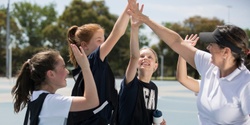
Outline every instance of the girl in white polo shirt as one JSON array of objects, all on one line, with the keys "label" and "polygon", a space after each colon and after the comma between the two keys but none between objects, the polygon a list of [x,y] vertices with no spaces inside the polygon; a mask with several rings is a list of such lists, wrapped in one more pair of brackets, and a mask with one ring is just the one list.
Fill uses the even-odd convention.
[{"label": "girl in white polo shirt", "polygon": [[128,2],[130,10],[128,12],[130,15],[149,26],[166,44],[181,56],[193,67],[198,71],[201,76],[201,79],[197,101],[198,112],[200,124],[205,125],[231,124],[232,125],[250,125],[250,98],[250,73],[244,63],[248,61],[250,52],[247,46],[248,38],[243,29],[233,25],[218,26],[213,32],[199,34],[200,40],[206,41],[210,43],[207,48],[210,53],[201,50],[189,45],[181,38],[179,34],[155,22],[148,17],[142,14],[138,8],[134,9],[136,5],[136,0],[132,0]]},{"label": "girl in white polo shirt", "polygon": [[[65,96],[58,94],[54,94],[58,89],[66,86],[66,79],[69,72],[65,67],[65,63],[59,52],[54,50],[48,50],[40,52],[36,54],[30,59],[24,63],[19,74],[17,79],[16,84],[12,89],[12,93],[14,98],[14,111],[17,113],[28,105],[27,113],[32,112],[37,109],[36,105],[42,105],[40,112],[34,113],[40,116],[36,119],[33,115],[28,114],[28,120],[26,124],[51,125],[65,125],[67,121],[67,116],[70,111],[80,111],[90,109],[98,106],[99,102],[95,85],[92,74],[90,70],[89,63],[87,58],[82,48],[78,49],[75,45],[71,45],[71,47],[79,65],[81,66],[85,82],[85,92],[82,97],[77,97]],[[49,93],[44,100],[38,103],[32,108],[31,104],[39,101],[39,96],[43,93]]]}]

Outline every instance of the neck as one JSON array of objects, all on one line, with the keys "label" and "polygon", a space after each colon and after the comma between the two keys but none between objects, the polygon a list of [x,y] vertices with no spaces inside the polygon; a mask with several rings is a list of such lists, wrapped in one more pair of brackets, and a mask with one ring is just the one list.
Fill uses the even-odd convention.
[{"label": "neck", "polygon": [[220,77],[225,77],[232,73],[237,67],[235,64],[231,65],[227,64],[229,65],[225,64],[223,67],[223,68],[220,69]]},{"label": "neck", "polygon": [[54,88],[47,83],[42,83],[41,90],[44,90],[50,92],[48,93],[53,93],[53,95],[56,91],[56,89],[52,89]]},{"label": "neck", "polygon": [[138,79],[146,83],[149,83],[151,79],[153,73],[152,73],[138,72]]}]

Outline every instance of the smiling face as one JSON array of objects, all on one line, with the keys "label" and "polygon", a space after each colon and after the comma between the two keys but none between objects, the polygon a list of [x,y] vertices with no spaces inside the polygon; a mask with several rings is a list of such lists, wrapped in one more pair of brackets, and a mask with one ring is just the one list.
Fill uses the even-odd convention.
[{"label": "smiling face", "polygon": [[210,43],[207,47],[207,51],[208,49],[209,51],[210,52],[212,56],[211,59],[211,63],[212,63],[217,66],[223,65],[223,56],[225,47],[224,49],[220,48],[218,44],[214,43]]},{"label": "smiling face", "polygon": [[104,35],[104,30],[102,29],[100,29],[96,31],[93,35],[93,36],[88,43],[84,42],[82,42],[82,46],[84,49],[86,54],[89,55],[91,53],[101,45],[104,41],[105,40]]},{"label": "smiling face", "polygon": [[154,53],[148,48],[144,48],[146,49],[141,49],[140,52],[140,57],[138,63],[138,67],[139,71],[147,71],[153,73],[155,70],[156,72],[156,70],[158,66],[157,59]]},{"label": "smiling face", "polygon": [[50,82],[52,87],[53,87],[54,90],[58,90],[57,89],[65,87],[67,85],[66,83],[66,79],[69,73],[69,72],[66,68],[65,63],[62,57],[60,56],[58,56],[57,63],[55,66],[56,67],[52,70],[47,71],[50,73],[48,74],[51,82]]}]

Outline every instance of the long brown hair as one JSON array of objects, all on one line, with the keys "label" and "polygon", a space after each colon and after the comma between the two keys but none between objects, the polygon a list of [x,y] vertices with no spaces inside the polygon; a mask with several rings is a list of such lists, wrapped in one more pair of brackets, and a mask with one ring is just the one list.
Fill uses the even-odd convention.
[{"label": "long brown hair", "polygon": [[41,85],[45,80],[46,76],[46,72],[49,70],[53,70],[58,61],[57,60],[60,55],[58,51],[54,50],[46,50],[36,54],[30,59],[29,59],[23,64],[19,73],[17,79],[15,86],[13,87],[11,92],[14,98],[14,111],[17,113],[25,107],[30,100],[30,97],[33,91],[35,90],[39,90]]}]

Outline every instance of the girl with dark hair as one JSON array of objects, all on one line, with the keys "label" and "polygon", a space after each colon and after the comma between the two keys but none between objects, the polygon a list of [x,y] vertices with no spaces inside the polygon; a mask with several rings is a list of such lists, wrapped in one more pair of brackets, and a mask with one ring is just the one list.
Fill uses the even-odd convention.
[{"label": "girl with dark hair", "polygon": [[67,121],[68,113],[71,111],[81,111],[89,109],[96,107],[99,103],[95,82],[91,73],[88,60],[82,48],[78,49],[75,45],[71,45],[71,48],[76,59],[79,65],[82,69],[82,73],[84,77],[85,83],[85,93],[78,97],[64,96],[56,93],[57,90],[66,86],[66,79],[68,75],[69,71],[65,68],[65,63],[59,52],[54,50],[48,50],[37,53],[32,58],[27,60],[23,65],[17,79],[16,83],[11,92],[14,98],[14,111],[17,113],[28,105],[26,115],[25,121],[24,125],[64,125]]}]

